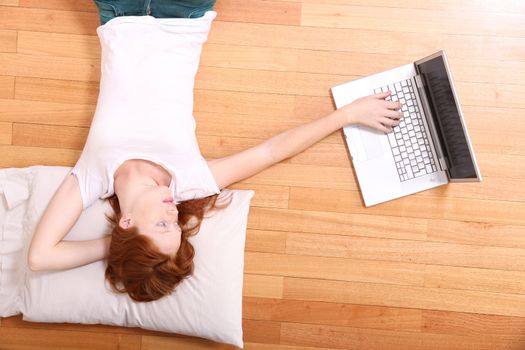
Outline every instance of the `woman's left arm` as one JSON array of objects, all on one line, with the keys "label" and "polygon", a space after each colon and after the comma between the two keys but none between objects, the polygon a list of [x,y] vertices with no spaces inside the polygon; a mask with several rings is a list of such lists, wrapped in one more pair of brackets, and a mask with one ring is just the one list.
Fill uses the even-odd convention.
[{"label": "woman's left arm", "polygon": [[335,111],[326,116],[278,134],[256,146],[236,154],[223,158],[208,161],[209,166],[219,187],[224,188],[232,184],[252,176],[272,165],[299,153],[346,125],[356,123],[368,126],[384,132],[390,132],[392,126],[398,125],[401,114],[396,110],[400,108],[400,103],[387,101],[388,92],[376,95],[367,96]]}]

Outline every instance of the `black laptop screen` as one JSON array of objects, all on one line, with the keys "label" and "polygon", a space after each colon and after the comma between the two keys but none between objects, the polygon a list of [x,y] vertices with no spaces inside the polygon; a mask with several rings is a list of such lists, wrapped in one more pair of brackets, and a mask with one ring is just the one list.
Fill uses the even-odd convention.
[{"label": "black laptop screen", "polygon": [[445,65],[442,56],[439,56],[418,65],[419,72],[423,77],[426,83],[425,86],[433,114],[436,120],[436,125],[443,148],[443,150],[448,160],[449,176],[453,179],[476,178],[476,171],[472,159],[467,140],[456,104]]}]

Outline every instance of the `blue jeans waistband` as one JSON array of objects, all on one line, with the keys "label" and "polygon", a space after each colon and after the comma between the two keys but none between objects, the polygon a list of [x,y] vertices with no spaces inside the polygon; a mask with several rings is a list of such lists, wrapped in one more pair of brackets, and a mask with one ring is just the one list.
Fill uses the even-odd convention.
[{"label": "blue jeans waistband", "polygon": [[216,0],[94,0],[98,9],[101,26],[116,16],[139,16],[150,15],[157,18],[195,18],[202,17],[208,11],[213,9]]}]

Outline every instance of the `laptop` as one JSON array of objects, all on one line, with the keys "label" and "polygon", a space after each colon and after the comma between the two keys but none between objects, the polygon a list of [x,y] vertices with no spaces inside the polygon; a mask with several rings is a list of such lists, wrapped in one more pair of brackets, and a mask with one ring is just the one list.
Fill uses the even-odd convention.
[{"label": "laptop", "polygon": [[444,50],[408,64],[331,88],[337,109],[361,97],[390,90],[392,94],[386,99],[401,102],[403,116],[399,125],[394,127],[391,133],[386,134],[364,126],[350,125],[343,128],[343,132],[351,157],[365,206],[367,207],[453,182],[478,182],[482,180],[452,79]]}]

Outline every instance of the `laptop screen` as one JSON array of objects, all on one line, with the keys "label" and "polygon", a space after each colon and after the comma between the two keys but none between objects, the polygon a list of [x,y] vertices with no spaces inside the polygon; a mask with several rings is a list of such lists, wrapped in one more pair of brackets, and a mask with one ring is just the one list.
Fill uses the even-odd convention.
[{"label": "laptop screen", "polygon": [[460,114],[458,110],[443,57],[440,55],[436,57],[421,63],[417,64],[418,70],[426,82],[425,87],[432,112],[436,120],[436,125],[444,153],[448,160],[449,174],[451,179],[477,178],[475,168],[463,126]]}]

